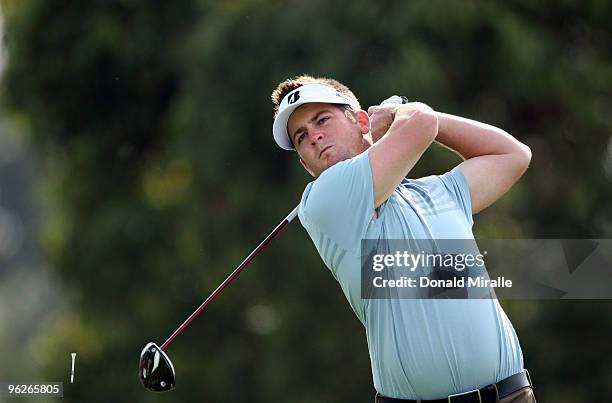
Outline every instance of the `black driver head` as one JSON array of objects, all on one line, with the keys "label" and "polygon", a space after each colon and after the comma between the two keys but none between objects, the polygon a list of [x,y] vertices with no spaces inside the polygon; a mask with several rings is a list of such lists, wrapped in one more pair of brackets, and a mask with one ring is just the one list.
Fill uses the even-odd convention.
[{"label": "black driver head", "polygon": [[142,350],[140,358],[139,373],[140,378],[145,388],[152,391],[161,392],[168,391],[174,388],[176,383],[175,378],[175,370],[168,356],[154,343],[150,342]]}]

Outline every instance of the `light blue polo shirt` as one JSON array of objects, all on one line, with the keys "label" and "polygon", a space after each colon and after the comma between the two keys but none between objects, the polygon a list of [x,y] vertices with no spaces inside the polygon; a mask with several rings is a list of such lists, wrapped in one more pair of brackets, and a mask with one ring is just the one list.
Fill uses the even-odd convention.
[{"label": "light blue polo shirt", "polygon": [[375,389],[384,396],[406,399],[436,399],[486,386],[523,370],[522,352],[514,328],[496,299],[361,299],[361,239],[473,239],[471,205],[467,181],[458,167],[443,175],[403,181],[387,201],[380,206],[378,219],[374,218],[373,187],[371,169],[367,151],[351,159],[340,162],[325,171],[314,181],[308,184],[303,194],[298,216],[324,262],[340,285],[351,307],[365,327]]}]

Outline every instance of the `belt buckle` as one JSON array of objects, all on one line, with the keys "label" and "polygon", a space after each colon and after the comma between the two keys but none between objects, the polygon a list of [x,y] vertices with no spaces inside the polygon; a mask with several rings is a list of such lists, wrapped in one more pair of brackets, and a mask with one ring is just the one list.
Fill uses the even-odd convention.
[{"label": "belt buckle", "polygon": [[476,393],[478,397],[478,402],[481,403],[482,403],[482,398],[480,392],[480,390],[476,389],[465,392],[450,395],[447,397],[448,403],[453,403],[453,401],[452,399],[456,397],[468,395],[474,393]]}]

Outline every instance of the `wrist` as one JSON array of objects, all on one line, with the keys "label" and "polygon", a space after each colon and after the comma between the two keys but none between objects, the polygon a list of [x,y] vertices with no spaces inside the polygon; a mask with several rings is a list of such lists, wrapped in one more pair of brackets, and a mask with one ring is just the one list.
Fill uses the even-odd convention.
[{"label": "wrist", "polygon": [[427,105],[423,103],[417,102],[413,102],[397,106],[394,116],[394,120],[405,117],[405,118],[409,118],[416,113],[421,113],[425,114],[434,115],[438,118],[437,114],[432,108]]}]

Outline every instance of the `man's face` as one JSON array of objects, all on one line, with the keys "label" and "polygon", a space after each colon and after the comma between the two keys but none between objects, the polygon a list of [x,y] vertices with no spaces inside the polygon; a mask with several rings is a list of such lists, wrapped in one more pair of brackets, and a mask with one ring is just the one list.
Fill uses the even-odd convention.
[{"label": "man's face", "polygon": [[325,170],[338,162],[354,157],[364,151],[371,145],[371,141],[365,134],[369,133],[369,121],[365,112],[358,112],[356,121],[351,121],[345,114],[344,110],[337,105],[318,103],[309,103],[298,107],[290,116],[287,126],[289,135],[300,158],[303,165],[313,176],[317,177]]}]

